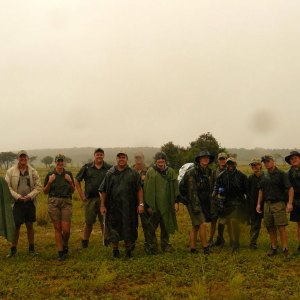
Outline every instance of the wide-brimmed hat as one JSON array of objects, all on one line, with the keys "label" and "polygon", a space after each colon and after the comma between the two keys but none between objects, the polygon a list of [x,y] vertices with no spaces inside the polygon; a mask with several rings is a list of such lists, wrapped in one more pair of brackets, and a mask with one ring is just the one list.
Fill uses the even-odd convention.
[{"label": "wide-brimmed hat", "polygon": [[55,162],[59,161],[60,160],[65,161],[65,156],[62,154],[57,154],[55,157]]},{"label": "wide-brimmed hat", "polygon": [[210,152],[206,150],[202,150],[204,151],[201,151],[196,155],[195,160],[196,161],[200,160],[198,159],[205,156],[208,156],[210,160],[210,164],[214,159],[215,157]]},{"label": "wide-brimmed hat", "polygon": [[218,154],[218,159],[222,159],[220,158],[227,159],[228,157],[228,155],[224,152],[222,152]]},{"label": "wide-brimmed hat", "polygon": [[116,155],[118,157],[121,155],[125,155],[128,159],[128,155],[125,150],[121,149],[120,149]]},{"label": "wide-brimmed hat", "polygon": [[22,155],[24,155],[28,157],[28,155],[27,151],[23,150],[22,150],[18,152],[17,156],[18,158]]},{"label": "wide-brimmed hat", "polygon": [[258,158],[253,158],[249,164],[250,166],[259,164],[260,166],[261,164],[261,160]]},{"label": "wide-brimmed hat", "polygon": [[267,161],[274,160],[274,157],[272,155],[268,154],[261,157],[261,162],[266,162]]},{"label": "wide-brimmed hat", "polygon": [[229,157],[228,159],[227,157],[226,164],[227,164],[231,162],[232,163],[237,164],[237,160],[235,158],[231,157]]},{"label": "wide-brimmed hat", "polygon": [[289,155],[285,157],[285,161],[289,164],[291,164],[290,161],[290,160],[292,156],[296,156],[300,157],[300,153],[297,151],[291,151]]}]

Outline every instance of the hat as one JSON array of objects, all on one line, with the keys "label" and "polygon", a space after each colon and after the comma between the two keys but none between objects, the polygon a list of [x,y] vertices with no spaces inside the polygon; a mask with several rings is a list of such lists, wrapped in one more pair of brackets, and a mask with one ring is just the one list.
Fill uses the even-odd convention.
[{"label": "hat", "polygon": [[28,154],[27,151],[23,150],[22,150],[18,152],[17,156],[18,158],[22,155],[26,155],[28,158]]},{"label": "hat", "polygon": [[214,159],[214,155],[212,155],[209,151],[205,150],[201,151],[200,151],[195,158],[195,161],[198,161],[199,158],[206,156],[208,156],[210,160],[210,164]]},{"label": "hat", "polygon": [[118,156],[122,154],[126,156],[128,159],[128,156],[125,150],[121,149],[120,149],[117,154],[116,156],[118,157]]},{"label": "hat", "polygon": [[269,161],[270,160],[274,160],[274,157],[273,156],[268,154],[269,155],[265,155],[261,157],[261,162]]},{"label": "hat", "polygon": [[260,166],[261,164],[261,160],[257,158],[253,158],[249,164],[250,166],[259,164]]},{"label": "hat", "polygon": [[55,162],[59,161],[60,160],[66,161],[65,160],[65,156],[62,154],[57,154],[55,157]]},{"label": "hat", "polygon": [[163,152],[157,152],[155,155],[154,160],[155,158],[155,161],[162,159],[166,161],[167,159],[167,157],[165,153]]},{"label": "hat", "polygon": [[144,158],[144,154],[141,152],[137,152],[134,154],[134,158],[139,158],[137,157]]},{"label": "hat", "polygon": [[296,156],[300,157],[300,153],[297,151],[291,151],[289,155],[285,157],[285,161],[289,164],[290,164],[290,160],[292,156]]},{"label": "hat", "polygon": [[224,152],[222,152],[218,154],[218,159],[222,158],[227,159],[228,155]]},{"label": "hat", "polygon": [[100,153],[99,152],[104,154],[104,150],[102,148],[98,148],[94,150],[94,156],[96,153]]},{"label": "hat", "polygon": [[227,157],[226,164],[230,162],[235,163],[233,164],[237,164],[237,162],[235,158],[231,157],[229,157],[228,159]]}]

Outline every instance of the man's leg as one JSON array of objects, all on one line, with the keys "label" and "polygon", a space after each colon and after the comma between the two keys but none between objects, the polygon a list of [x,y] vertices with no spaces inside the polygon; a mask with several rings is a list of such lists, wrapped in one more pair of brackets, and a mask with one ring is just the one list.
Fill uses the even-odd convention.
[{"label": "man's leg", "polygon": [[240,233],[240,229],[239,222],[237,220],[233,219],[231,220],[229,220],[228,224],[227,222],[227,227],[229,223],[230,225],[230,230],[232,233],[232,251],[235,252],[239,249],[240,246],[239,241]]},{"label": "man's leg", "polygon": [[288,249],[288,240],[287,233],[285,227],[285,225],[281,226],[278,226],[278,230],[280,235],[281,244],[283,249]]},{"label": "man's leg", "polygon": [[163,252],[170,252],[172,251],[172,247],[170,243],[169,242],[169,235],[167,231],[161,215],[160,213],[159,215],[160,233],[161,244],[161,248]]},{"label": "man's leg", "polygon": [[233,246],[234,241],[233,241],[234,239],[233,234],[234,236],[233,231],[232,224],[229,220],[226,224],[227,228],[227,232],[229,237],[229,245],[232,246]]},{"label": "man's leg", "polygon": [[62,236],[63,248],[64,254],[68,254],[68,243],[70,236],[70,222],[62,221],[61,222],[61,228]]},{"label": "man's leg", "polygon": [[33,223],[31,222],[27,222],[25,223],[27,230],[27,235],[29,246],[29,252],[33,254],[35,253],[34,240],[34,232]]},{"label": "man's leg", "polygon": [[158,213],[152,213],[150,217],[148,225],[149,235],[149,248],[151,252],[151,254],[156,254],[158,250],[158,246],[156,234],[156,229],[158,228],[159,222],[159,218]]},{"label": "man's leg", "polygon": [[275,226],[271,226],[273,227],[267,227],[268,232],[270,237],[271,247],[271,252],[267,255],[272,256],[277,254],[277,230]]},{"label": "man's leg", "polygon": [[217,219],[213,219],[211,222],[210,227],[210,234],[209,243],[211,247],[213,244],[213,239],[215,234],[217,222]]},{"label": "man's leg", "polygon": [[[97,214],[99,219],[99,213],[100,215],[99,204],[99,198],[90,198],[92,199],[87,199],[85,203],[84,203],[85,223],[84,232],[83,230],[82,248],[87,248],[89,243],[89,239],[92,231],[93,229],[93,225],[96,221]],[[102,231],[103,224],[101,224],[101,229]]]},{"label": "man's leg", "polygon": [[254,218],[254,216],[251,220],[250,235],[250,248],[255,249],[257,249],[257,240],[260,232],[261,226],[261,218]]},{"label": "man's leg", "polygon": [[197,226],[192,226],[192,228],[190,232],[190,248],[192,253],[197,252],[195,251],[196,249],[196,245],[197,237],[199,229],[199,225],[195,225]]},{"label": "man's leg", "polygon": [[209,246],[207,242],[206,231],[206,224],[204,223],[203,222],[200,226],[199,234],[200,240],[201,243],[203,248],[204,254],[209,254]]}]

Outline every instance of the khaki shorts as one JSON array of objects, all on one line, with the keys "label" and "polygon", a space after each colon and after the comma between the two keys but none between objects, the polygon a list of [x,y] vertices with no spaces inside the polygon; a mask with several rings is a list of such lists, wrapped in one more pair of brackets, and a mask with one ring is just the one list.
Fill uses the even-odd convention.
[{"label": "khaki shorts", "polygon": [[102,216],[100,212],[100,201],[99,197],[93,197],[95,198],[90,198],[85,201],[84,204],[85,219],[85,223],[88,225],[92,225],[96,222],[97,216],[99,221],[102,225],[103,220]]},{"label": "khaki shorts", "polygon": [[71,222],[72,212],[72,199],[68,198],[64,198],[50,197],[48,200],[48,213],[52,221],[58,221]]},{"label": "khaki shorts", "polygon": [[288,223],[287,217],[286,214],[286,206],[284,202],[282,201],[281,201],[273,203],[271,202],[265,202],[264,205],[264,222],[266,227],[283,226],[287,225]]},{"label": "khaki shorts", "polygon": [[204,223],[205,223],[205,216],[203,212],[202,211],[198,214],[195,214],[192,210],[192,209],[191,205],[187,205],[187,207],[190,217],[192,224],[192,226],[198,226]]}]

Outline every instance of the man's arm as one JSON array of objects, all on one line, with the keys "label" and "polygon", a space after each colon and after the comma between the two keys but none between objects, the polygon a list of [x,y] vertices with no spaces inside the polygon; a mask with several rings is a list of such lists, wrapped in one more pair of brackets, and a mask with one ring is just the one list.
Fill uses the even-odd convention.
[{"label": "man's arm", "polygon": [[139,202],[138,209],[138,213],[141,214],[144,212],[144,208],[143,195],[143,191],[141,187],[140,187],[137,194],[138,194],[138,204]]},{"label": "man's arm", "polygon": [[6,172],[5,179],[7,183],[11,194],[14,199],[17,200],[23,197],[15,191],[13,190],[11,180],[12,179],[11,170],[9,170]]},{"label": "man's arm", "polygon": [[35,170],[33,170],[32,175],[33,185],[33,189],[26,197],[30,199],[33,199],[37,197],[37,196],[43,189],[40,179],[40,178],[37,171]]},{"label": "man's arm", "polygon": [[79,194],[80,198],[83,202],[86,201],[86,197],[82,189],[80,181],[76,178],[75,179],[75,186]]},{"label": "man's arm", "polygon": [[290,187],[288,191],[288,198],[287,209],[286,207],[287,212],[291,212],[293,209],[293,203],[294,195],[294,191],[293,187]]},{"label": "man's arm", "polygon": [[257,213],[262,213],[261,209],[261,205],[263,197],[263,192],[260,188],[258,195],[258,199],[256,209]]},{"label": "man's arm", "polygon": [[105,192],[101,192],[99,193],[100,197],[100,212],[102,215],[106,214],[107,211],[105,205],[106,194]]}]

